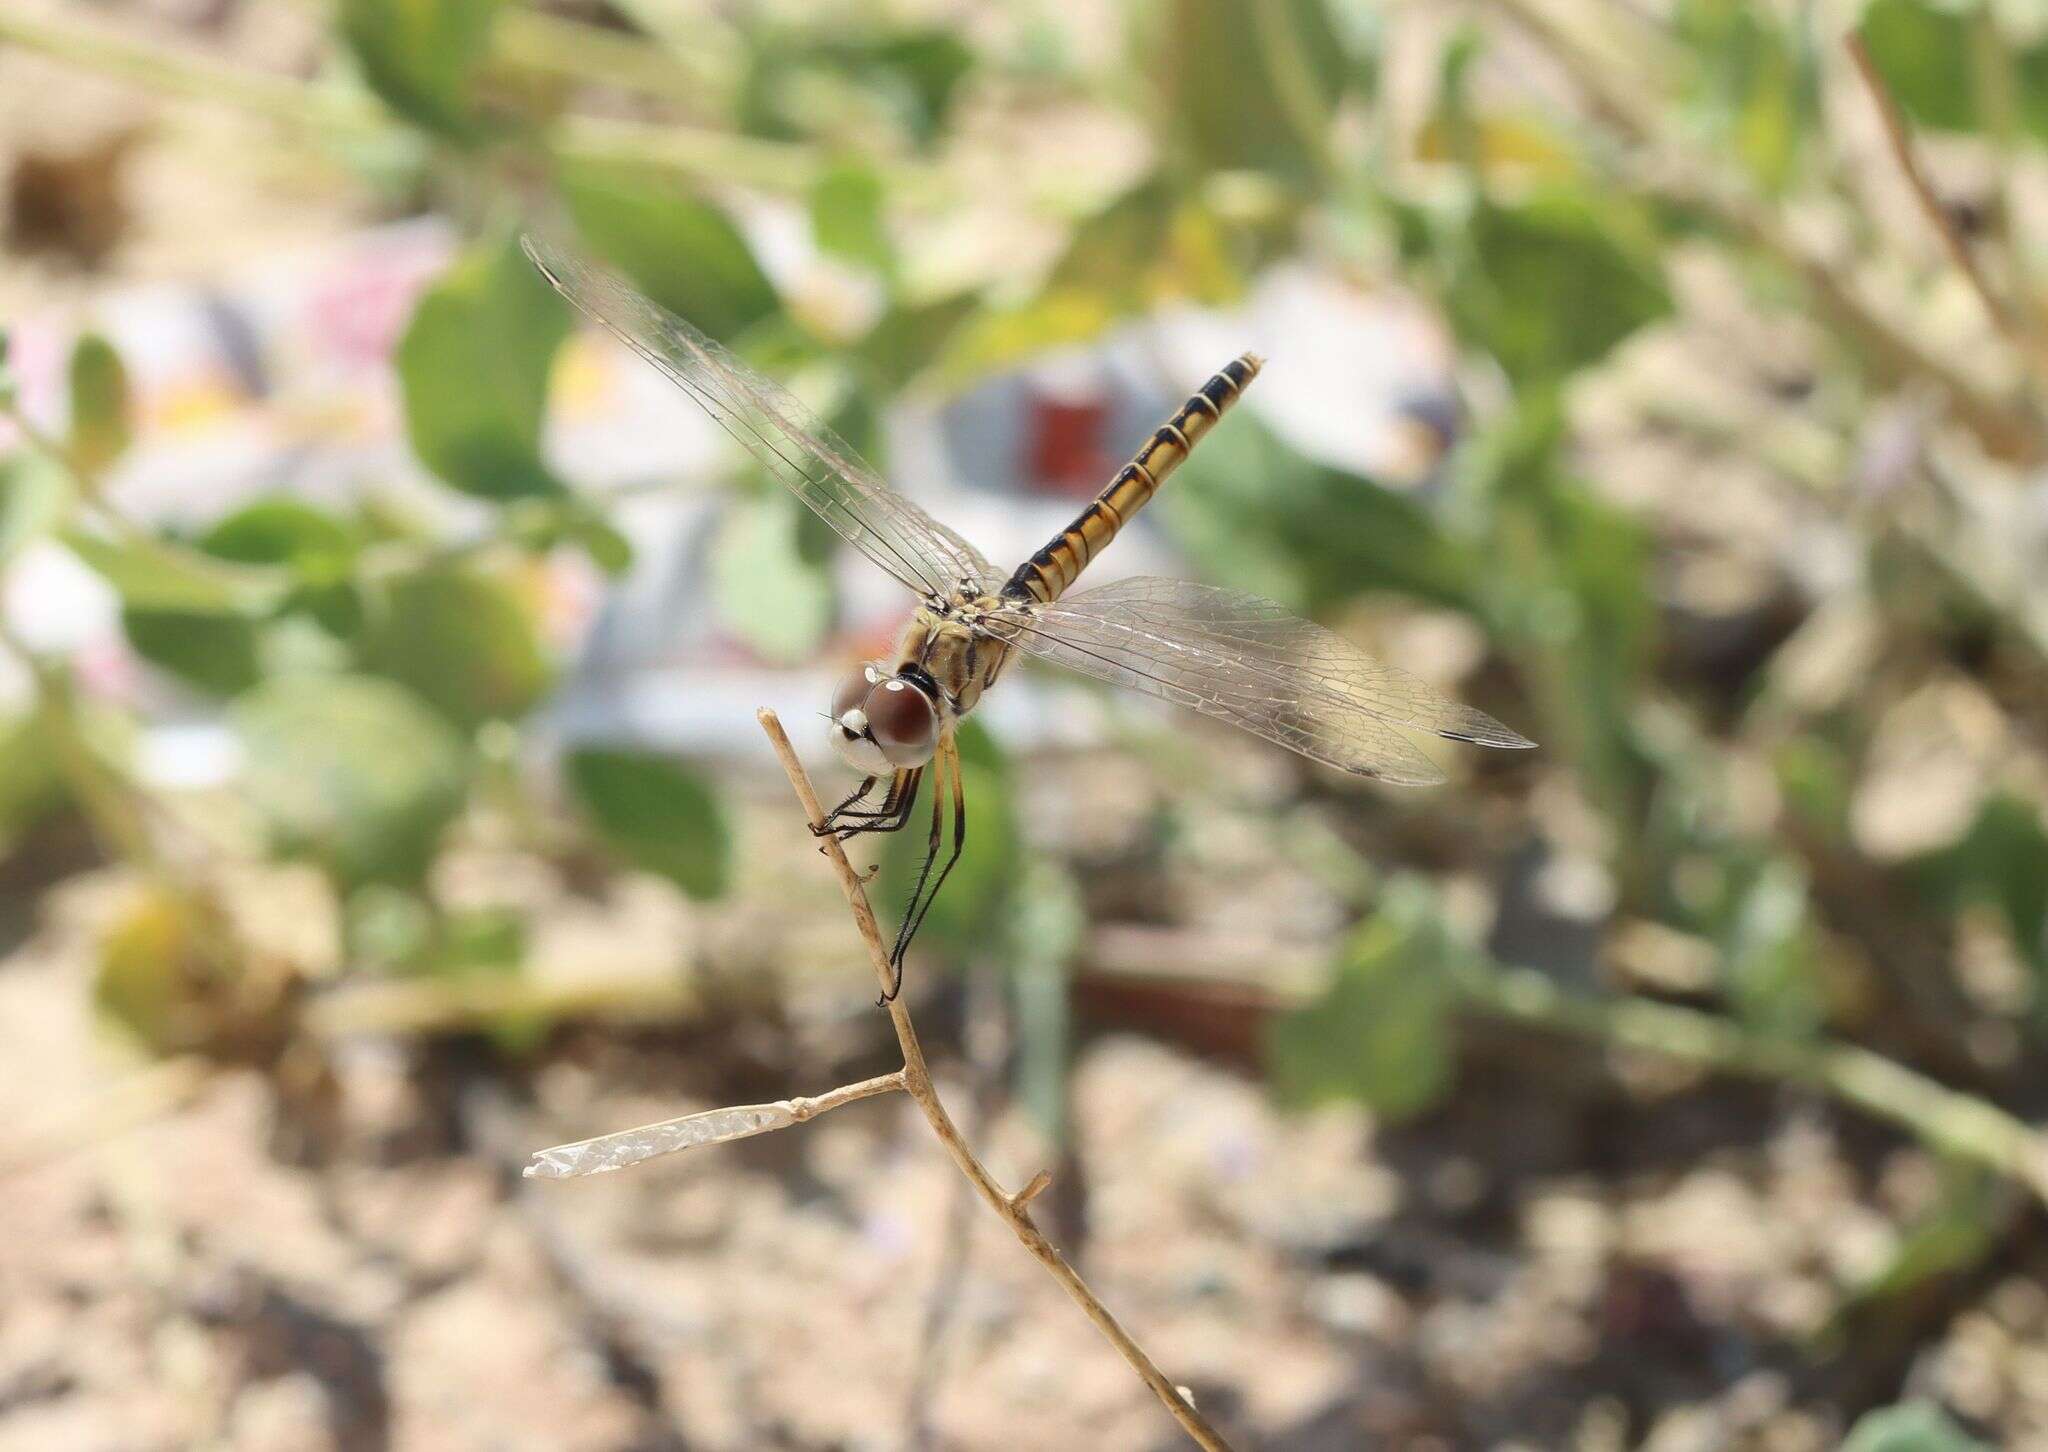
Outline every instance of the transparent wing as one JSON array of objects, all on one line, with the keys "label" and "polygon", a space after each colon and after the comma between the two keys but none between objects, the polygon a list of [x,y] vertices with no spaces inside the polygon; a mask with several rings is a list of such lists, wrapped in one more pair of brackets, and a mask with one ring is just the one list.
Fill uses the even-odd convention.
[{"label": "transparent wing", "polygon": [[1376,662],[1343,638],[1267,600],[1242,592],[1166,578],[1133,578],[1042,606],[1019,603],[987,618],[988,629],[1031,655],[1195,709],[1310,757],[1359,775],[1400,783],[1427,784],[1443,781],[1443,772],[1404,734],[1412,731],[1493,747],[1526,748],[1534,744],[1478,710],[1452,702],[1404,672]]},{"label": "transparent wing", "polygon": [[521,239],[526,253],[557,290],[682,388],[781,482],[860,552],[920,594],[947,596],[964,580],[983,591],[999,586],[1002,577],[972,545],[888,485],[857,458],[852,450],[785,390],[757,373],[684,321],[649,300],[617,276],[584,263],[531,234]]}]

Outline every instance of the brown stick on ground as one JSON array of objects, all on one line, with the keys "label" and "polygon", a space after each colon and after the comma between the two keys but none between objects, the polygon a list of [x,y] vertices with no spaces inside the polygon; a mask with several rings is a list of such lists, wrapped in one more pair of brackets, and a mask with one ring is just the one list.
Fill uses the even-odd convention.
[{"label": "brown stick on ground", "polygon": [[[905,1000],[900,996],[886,1005],[904,1058],[904,1085],[953,1161],[983,1199],[1125,1359],[1191,1438],[1208,1452],[1230,1452],[1227,1443],[1141,1349],[1032,1220],[1028,1202],[1046,1176],[1038,1177],[1015,1197],[1004,1191],[965,1143],[935,1091]],[[834,837],[821,837],[823,853],[831,863],[885,994],[893,986],[888,954],[861,880]],[[823,826],[824,813],[816,793],[774,712],[764,709],[757,714],[812,826]]]}]

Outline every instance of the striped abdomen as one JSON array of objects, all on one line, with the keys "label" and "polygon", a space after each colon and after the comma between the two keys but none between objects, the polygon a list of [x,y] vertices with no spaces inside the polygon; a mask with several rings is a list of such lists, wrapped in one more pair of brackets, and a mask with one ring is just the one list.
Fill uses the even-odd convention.
[{"label": "striped abdomen", "polygon": [[1060,534],[1023,564],[1004,587],[1003,595],[1049,602],[1057,599],[1159,488],[1258,373],[1263,363],[1249,352],[1227,364],[1187,401],[1174,417],[1160,428],[1108,485]]}]

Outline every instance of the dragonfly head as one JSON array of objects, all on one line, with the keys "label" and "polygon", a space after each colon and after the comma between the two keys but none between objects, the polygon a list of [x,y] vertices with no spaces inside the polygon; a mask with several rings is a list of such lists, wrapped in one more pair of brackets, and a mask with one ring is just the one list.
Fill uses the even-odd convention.
[{"label": "dragonfly head", "polygon": [[932,698],[913,680],[884,671],[879,663],[871,662],[858,667],[839,684],[832,701],[830,735],[835,752],[850,767],[866,775],[888,775],[894,771],[921,766],[930,760],[937,744],[939,712]]}]

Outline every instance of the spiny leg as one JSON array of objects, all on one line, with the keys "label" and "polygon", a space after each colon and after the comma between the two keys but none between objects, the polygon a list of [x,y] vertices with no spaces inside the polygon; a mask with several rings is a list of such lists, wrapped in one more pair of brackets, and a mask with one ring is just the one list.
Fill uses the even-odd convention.
[{"label": "spiny leg", "polygon": [[876,813],[846,813],[840,823],[825,828],[842,843],[863,834],[896,831],[906,825],[917,795],[924,768],[916,768],[896,773],[888,795]]},{"label": "spiny leg", "polygon": [[[964,849],[966,822],[963,773],[956,746],[949,739],[941,748],[941,763],[935,772],[932,838],[919,880],[890,956],[894,982],[881,1001],[886,1004],[900,991],[906,952]],[[948,859],[926,891],[926,884],[941,841],[942,808],[948,764],[950,768],[953,805],[953,845]]]},{"label": "spiny leg", "polygon": [[[876,810],[851,810],[880,777],[870,777],[863,784],[863,788],[831,810],[822,824],[814,824],[811,829],[815,836],[836,835],[842,839],[868,831],[891,831],[901,826],[907,816],[910,801],[914,800],[918,772],[914,770],[894,772],[890,778],[890,787]],[[850,828],[841,824],[847,822],[860,824]],[[908,787],[908,796],[898,797]]]},{"label": "spiny leg", "polygon": [[858,788],[851,794],[825,813],[822,823],[814,825],[812,829],[814,835],[824,835],[842,816],[849,815],[867,816],[866,812],[855,814],[850,810],[866,798],[880,779],[878,775],[869,775],[863,779]]},{"label": "spiny leg", "polygon": [[911,898],[904,915],[904,926],[900,928],[888,962],[892,970],[892,983],[878,1000],[878,1006],[887,1004],[895,998],[901,987],[903,971],[903,954],[907,946],[907,930],[914,917],[942,845],[945,764],[942,756],[934,767],[934,790],[927,848]]}]

